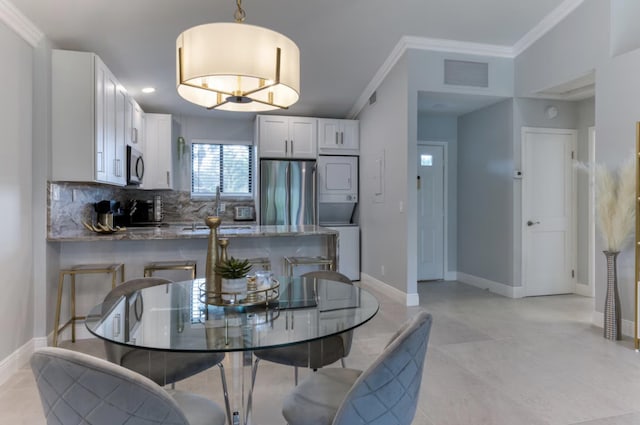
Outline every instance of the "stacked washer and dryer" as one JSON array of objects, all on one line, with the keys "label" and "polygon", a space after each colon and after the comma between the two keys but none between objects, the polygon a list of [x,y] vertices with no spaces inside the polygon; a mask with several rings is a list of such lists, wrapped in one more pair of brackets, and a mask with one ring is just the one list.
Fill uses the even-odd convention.
[{"label": "stacked washer and dryer", "polygon": [[317,162],[318,192],[318,221],[321,226],[333,229],[339,232],[338,261],[338,270],[353,280],[360,280],[360,230],[358,224],[353,221],[358,201],[358,156],[348,156],[320,155]]}]

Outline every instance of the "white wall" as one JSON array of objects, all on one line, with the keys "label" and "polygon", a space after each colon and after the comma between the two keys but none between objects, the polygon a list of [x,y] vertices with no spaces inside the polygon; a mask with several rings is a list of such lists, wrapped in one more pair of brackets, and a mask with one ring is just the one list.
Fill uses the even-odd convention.
[{"label": "white wall", "polygon": [[513,276],[514,256],[512,247],[513,239],[513,194],[512,190],[513,154],[512,140],[513,116],[513,100],[507,100],[460,117],[458,131],[458,271],[465,274],[509,286],[514,286]]},{"label": "white wall", "polygon": [[[640,120],[640,81],[637,74],[640,69],[640,51],[636,50],[600,65],[597,69],[596,102],[596,161],[616,168],[635,151],[636,130],[635,123]],[[632,243],[618,256],[618,279],[623,319],[633,320],[634,308],[634,249]],[[596,291],[596,311],[603,311],[606,288],[606,263],[601,253],[603,249],[600,238],[596,235],[596,271],[595,275]]]},{"label": "white wall", "polygon": [[2,317],[0,321],[0,359],[4,359],[34,337],[34,300],[32,228],[33,222],[32,177],[32,123],[33,85],[32,78],[33,54],[31,46],[0,22],[0,50],[3,54],[2,67],[0,67],[0,80],[4,82],[0,102],[0,127],[2,131],[1,145],[3,164],[0,168],[0,204],[4,206],[3,218],[0,222],[0,268],[3,274],[0,310]]},{"label": "white wall", "polygon": [[[585,0],[572,14],[528,49],[516,58],[516,92],[526,97],[535,91],[562,83],[595,69],[596,80],[595,117],[597,135],[596,148],[596,161],[614,167],[620,165],[635,148],[635,124],[640,118],[640,81],[637,76],[640,65],[640,51],[636,50],[612,58],[610,50],[611,0]],[[634,304],[634,255],[632,245],[618,256],[618,277],[623,319],[633,320]],[[602,255],[596,255],[595,294],[596,292],[595,309],[599,312],[603,311],[606,286],[606,264]],[[601,241],[597,236],[595,253],[603,251]]]},{"label": "white wall", "polygon": [[[360,159],[361,169],[360,220],[362,239],[362,271],[406,293],[415,292],[416,282],[407,282],[407,217],[405,212],[400,212],[400,203],[404,204],[403,211],[406,211],[407,199],[407,155],[408,133],[407,89],[408,85],[407,60],[406,54],[399,61],[376,91],[377,101],[372,105],[368,105],[359,113],[361,142]],[[376,160],[384,156],[383,197],[375,197]],[[384,265],[385,272],[381,273]]]},{"label": "white wall", "polygon": [[593,70],[597,64],[609,60],[609,0],[585,0],[582,4],[555,27],[532,45],[515,59],[515,94],[519,97],[528,97],[537,92],[572,80]]},{"label": "white wall", "polygon": [[[590,230],[589,227],[589,212],[588,208],[589,200],[589,175],[585,172],[578,172],[576,176],[577,180],[577,271],[577,284],[589,285],[589,271],[588,258],[590,254],[588,248]],[[577,160],[583,163],[588,163],[589,128],[595,126],[595,97],[576,103],[578,139],[577,142]]]}]

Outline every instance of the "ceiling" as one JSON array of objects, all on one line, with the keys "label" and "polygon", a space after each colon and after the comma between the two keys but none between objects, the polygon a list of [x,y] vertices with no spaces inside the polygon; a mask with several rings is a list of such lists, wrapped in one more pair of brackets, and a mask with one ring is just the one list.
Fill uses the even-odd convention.
[{"label": "ceiling", "polygon": [[[355,0],[347,1],[325,0],[245,0],[242,4],[247,14],[246,22],[281,32],[298,44],[301,54],[301,98],[285,114],[345,118],[403,35],[487,44],[511,47],[566,0]],[[190,104],[177,95],[175,87],[175,40],[181,32],[195,25],[212,22],[232,22],[236,4],[231,0],[11,0],[11,2],[59,48],[96,52],[101,57],[120,82],[147,112],[238,118],[247,116],[241,113],[210,111]],[[156,92],[148,95],[141,93],[141,88],[155,86]],[[446,105],[446,99],[436,100],[432,104]]]}]

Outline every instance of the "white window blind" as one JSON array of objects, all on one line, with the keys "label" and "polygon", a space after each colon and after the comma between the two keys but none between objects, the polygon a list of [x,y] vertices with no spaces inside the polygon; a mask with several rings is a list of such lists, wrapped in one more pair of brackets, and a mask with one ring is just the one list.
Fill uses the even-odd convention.
[{"label": "white window blind", "polygon": [[214,196],[219,185],[221,194],[236,196],[251,196],[253,185],[253,147],[249,145],[219,144],[195,142],[191,144],[192,162],[192,175],[191,190],[192,196],[201,196],[205,197]]}]

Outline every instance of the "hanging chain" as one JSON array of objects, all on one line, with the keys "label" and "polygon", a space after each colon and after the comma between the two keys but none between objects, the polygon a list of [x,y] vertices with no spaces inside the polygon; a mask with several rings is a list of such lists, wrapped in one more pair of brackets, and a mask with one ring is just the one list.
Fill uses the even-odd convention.
[{"label": "hanging chain", "polygon": [[240,23],[244,22],[244,21],[246,17],[246,13],[242,7],[242,0],[236,0],[237,8],[236,12],[234,14],[235,22]]}]

